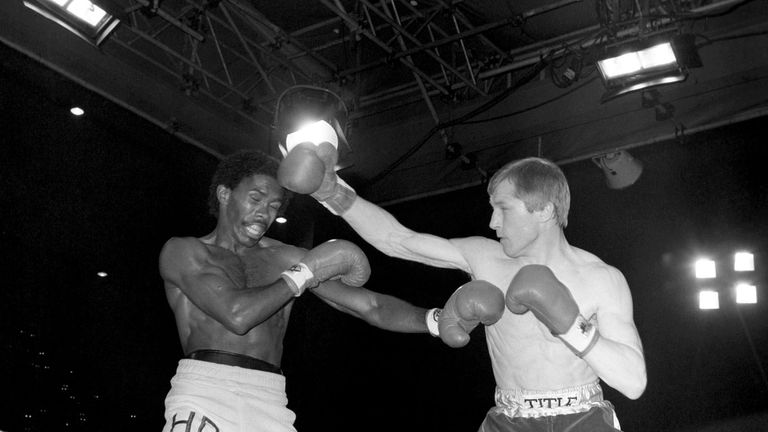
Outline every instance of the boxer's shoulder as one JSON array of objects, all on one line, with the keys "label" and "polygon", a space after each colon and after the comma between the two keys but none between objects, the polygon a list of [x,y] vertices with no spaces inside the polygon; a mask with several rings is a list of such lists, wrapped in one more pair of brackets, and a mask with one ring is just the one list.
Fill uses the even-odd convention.
[{"label": "boxer's shoulder", "polygon": [[200,239],[193,237],[172,237],[162,246],[160,257],[162,265],[163,262],[174,261],[189,258],[199,258],[203,255],[208,255],[208,249],[206,245]]},{"label": "boxer's shoulder", "polygon": [[259,242],[258,247],[250,248],[243,252],[243,257],[245,258],[258,256],[267,261],[284,261],[292,263],[298,262],[307,253],[306,249],[285,243],[275,239],[267,237],[263,237]]},{"label": "boxer's shoulder", "polygon": [[504,255],[503,250],[499,242],[486,237],[476,236],[471,237],[457,238],[450,239],[450,242],[457,248],[458,248],[465,257],[477,257],[483,259],[499,256],[500,257]]}]

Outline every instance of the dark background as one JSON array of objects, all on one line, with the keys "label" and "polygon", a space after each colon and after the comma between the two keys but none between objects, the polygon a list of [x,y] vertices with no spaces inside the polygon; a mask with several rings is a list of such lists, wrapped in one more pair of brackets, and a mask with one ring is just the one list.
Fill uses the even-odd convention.
[{"label": "dark background", "polygon": [[[21,66],[17,53],[3,47],[0,92],[3,154],[0,158],[0,239],[3,282],[0,297],[0,431],[159,431],[163,424],[163,401],[181,351],[157,269],[157,254],[167,237],[183,235],[201,236],[213,230],[215,221],[207,215],[206,194],[217,159],[40,67]],[[765,282],[768,185],[763,152],[767,136],[764,117],[707,132],[631,150],[646,168],[638,183],[625,190],[608,190],[599,169],[589,160],[563,165],[573,196],[567,236],[572,244],[592,252],[624,272],[635,300],[635,321],[644,344],[648,373],[648,390],[635,402],[606,387],[606,395],[616,406],[624,431],[716,430],[762,430],[768,414],[768,342]],[[297,414],[298,431],[476,430],[493,401],[494,384],[482,329],[477,329],[469,346],[453,350],[427,334],[390,334],[333,310],[309,294],[297,300],[285,342],[284,370],[288,380],[289,405]],[[310,199],[297,198],[289,211],[290,223],[272,229],[272,236],[307,246],[336,236],[351,239],[365,248],[374,269],[368,288],[398,296],[422,307],[441,306],[453,290],[468,279],[461,273],[387,258],[366,245],[339,219],[332,217]],[[407,226],[446,237],[493,234],[487,227],[490,209],[483,186],[387,207]],[[727,288],[729,255],[739,247],[754,251],[758,270],[758,305],[735,306]],[[720,262],[721,310],[699,311],[691,265],[694,257],[706,253]],[[67,112],[75,100],[88,111],[78,119]],[[55,80],[56,94],[41,91],[41,80]],[[95,276],[101,270],[109,272],[107,279]]]}]

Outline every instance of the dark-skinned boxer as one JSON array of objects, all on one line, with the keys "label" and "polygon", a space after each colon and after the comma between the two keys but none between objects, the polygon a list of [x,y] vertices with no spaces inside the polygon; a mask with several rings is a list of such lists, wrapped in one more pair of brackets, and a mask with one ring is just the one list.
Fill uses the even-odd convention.
[{"label": "dark-skinned boxer", "polygon": [[294,413],[288,409],[284,377],[280,368],[283,350],[283,340],[294,300],[308,290],[335,308],[360,318],[374,326],[398,332],[426,332],[425,310],[393,297],[373,292],[362,287],[371,272],[367,259],[358,246],[343,240],[326,242],[308,251],[267,237],[265,233],[286,201],[286,192],[276,181],[278,162],[262,153],[250,151],[235,154],[221,161],[211,183],[209,206],[217,221],[215,229],[203,237],[174,237],[167,241],[161,252],[159,263],[168,302],[174,314],[184,357],[179,363],[165,402],[166,407],[164,432],[203,431],[293,432]]}]

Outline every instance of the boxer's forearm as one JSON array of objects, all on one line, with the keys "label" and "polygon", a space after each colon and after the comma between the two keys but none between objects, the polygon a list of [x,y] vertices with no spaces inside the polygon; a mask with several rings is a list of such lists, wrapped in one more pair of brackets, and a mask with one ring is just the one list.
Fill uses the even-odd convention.
[{"label": "boxer's forearm", "polygon": [[392,331],[403,332],[427,332],[425,319],[426,309],[418,307],[398,298],[374,292],[362,287],[351,287],[336,281],[327,281],[311,291],[315,295],[336,309],[361,319],[373,326]]},{"label": "boxer's forearm", "polygon": [[426,318],[425,320],[427,309],[415,306],[400,299],[390,296],[377,293],[373,293],[375,297],[375,306],[370,312],[365,320],[372,325],[387,330],[408,333],[427,333]]},{"label": "boxer's forearm", "polygon": [[647,380],[646,368],[643,354],[640,350],[601,336],[590,352],[584,358],[593,370],[606,384],[620,392],[630,399],[636,399],[640,397],[646,388]]}]

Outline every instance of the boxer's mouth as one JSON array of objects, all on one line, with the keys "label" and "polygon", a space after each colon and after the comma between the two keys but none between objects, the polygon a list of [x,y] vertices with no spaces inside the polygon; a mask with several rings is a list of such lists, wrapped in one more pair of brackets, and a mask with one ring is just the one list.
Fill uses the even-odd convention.
[{"label": "boxer's mouth", "polygon": [[255,223],[253,224],[249,224],[245,226],[246,230],[250,236],[255,237],[262,236],[265,231],[266,228],[264,224],[259,223]]}]

